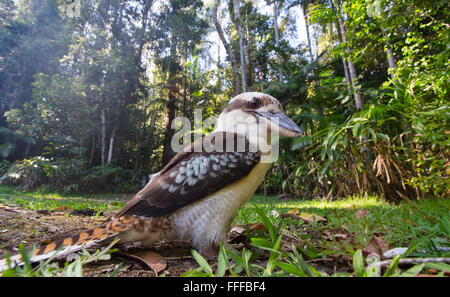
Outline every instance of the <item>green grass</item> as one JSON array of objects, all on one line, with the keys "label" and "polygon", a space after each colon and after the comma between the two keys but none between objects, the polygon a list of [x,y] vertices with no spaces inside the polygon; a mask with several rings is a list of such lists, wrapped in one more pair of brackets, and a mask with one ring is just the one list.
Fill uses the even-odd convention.
[{"label": "green grass", "polygon": [[[275,224],[278,220],[270,212],[284,213],[296,208],[301,212],[315,214],[327,218],[327,223],[317,222],[310,227],[319,233],[325,230],[336,229],[346,230],[354,235],[355,242],[350,246],[348,242],[338,243],[354,249],[362,248],[375,236],[381,237],[392,247],[407,247],[413,242],[418,242],[418,249],[426,250],[428,254],[437,255],[443,254],[435,251],[434,247],[439,245],[449,247],[450,229],[449,215],[450,211],[450,199],[429,199],[411,203],[390,204],[377,197],[366,196],[362,197],[350,197],[334,201],[316,200],[303,201],[299,200],[280,201],[276,198],[255,195],[238,213],[234,224],[245,224],[258,221],[258,216],[255,212],[254,208],[262,208]],[[314,243],[314,249],[321,245],[325,250],[336,243],[330,243],[320,238]],[[359,219],[355,214],[360,209],[366,210],[367,215]],[[297,225],[304,222],[289,220],[290,224]],[[300,239],[302,234],[296,234]]]},{"label": "green grass", "polygon": [[[344,229],[356,235],[357,241],[362,245],[376,234],[380,234],[391,246],[406,246],[416,240],[423,240],[428,245],[448,245],[448,240],[450,236],[450,225],[449,221],[450,205],[450,199],[429,199],[413,203],[390,204],[376,197],[367,196],[361,197],[350,197],[334,201],[316,200],[297,200],[281,201],[275,197],[268,197],[260,195],[254,195],[249,202],[239,210],[232,225],[248,224],[261,221],[254,208],[262,209],[272,221],[276,221],[272,212],[275,211],[279,214],[286,213],[290,210],[297,209],[302,212],[315,214],[327,218],[328,224],[316,223],[313,227],[318,233],[326,229]],[[119,210],[124,206],[129,197],[119,194],[73,195],[38,191],[21,191],[14,187],[8,186],[0,186],[0,203],[12,203],[28,209],[37,210],[41,209],[50,210],[66,207],[73,209],[90,208],[97,211],[112,210]],[[354,214],[360,209],[367,210],[367,216],[359,219]],[[303,222],[294,222],[290,220],[291,224],[300,224]]]},{"label": "green grass", "polygon": [[[324,259],[333,255],[353,260],[354,275],[371,275],[364,268],[364,260],[361,255],[361,251],[375,237],[383,239],[391,247],[415,247],[409,257],[450,257],[450,252],[440,250],[435,247],[450,247],[450,225],[449,221],[450,199],[428,199],[412,203],[390,204],[377,197],[366,196],[360,197],[350,197],[333,201],[317,200],[304,201],[300,200],[281,201],[277,198],[254,195],[249,202],[240,209],[232,225],[247,225],[260,222],[266,226],[265,230],[253,232],[249,237],[251,244],[241,255],[232,254],[231,258],[237,265],[232,272],[224,258],[232,253],[221,248],[221,275],[227,268],[230,274],[255,276],[276,274],[287,275],[304,275],[319,276],[319,272],[305,262]],[[109,194],[93,195],[71,195],[37,191],[21,191],[13,187],[0,186],[0,203],[16,204],[26,208],[36,210],[40,209],[53,210],[63,207],[74,209],[89,208],[99,211],[106,210],[119,210],[126,202],[129,196]],[[327,222],[314,222],[310,223],[290,218],[281,219],[281,215],[296,209],[300,212],[318,215],[325,218]],[[194,258],[202,264],[198,269],[186,275],[214,275],[196,253]],[[252,263],[264,249],[272,253],[265,267]],[[344,240],[336,240],[331,236],[324,236],[328,234],[343,233],[350,235]],[[291,238],[295,238],[297,242],[291,243],[280,240],[287,234]],[[388,273],[394,275],[400,273],[395,265]],[[366,214],[361,217],[356,216],[357,210],[365,209]],[[419,272],[427,265],[423,265],[414,270]],[[287,248],[291,252],[285,252],[288,244],[293,245]],[[450,266],[442,265],[444,271]]]},{"label": "green grass", "polygon": [[[446,262],[449,263],[450,252],[440,249],[450,247],[449,239],[450,231],[449,217],[450,203],[449,199],[432,199],[411,203],[390,204],[376,197],[351,197],[334,201],[315,200],[309,201],[280,201],[275,198],[256,195],[239,211],[234,224],[248,224],[261,221],[265,226],[265,230],[253,232],[248,236],[252,246],[236,254],[221,247],[216,271],[212,273],[212,268],[193,251],[193,254],[199,265],[198,269],[187,272],[184,276],[224,276],[224,271],[228,269],[230,275],[239,276],[319,276],[327,275],[338,276],[415,276],[421,273],[429,275],[432,270],[438,277],[450,272],[450,264],[433,262],[436,257],[447,258]],[[405,254],[393,258],[389,265],[378,268],[370,264],[373,259],[363,253],[364,249],[375,238],[387,241],[389,248],[404,247],[410,248]],[[297,210],[301,213],[315,214],[326,218],[327,222],[317,222],[307,223],[303,221],[289,218],[281,219],[281,215],[291,210]],[[406,257],[411,258],[425,258],[432,263],[419,263],[412,266],[399,266],[399,261]],[[331,266],[340,267],[340,271],[326,272],[324,267],[311,265],[310,263],[325,263],[321,260],[326,260]],[[344,240],[338,240],[325,236],[326,232],[346,233],[348,237]],[[263,266],[252,260],[260,259],[262,250],[269,251],[270,255]],[[298,241],[294,243],[285,240],[286,234]],[[227,257],[231,258],[236,265],[232,268],[227,261]],[[358,217],[356,212],[365,209],[365,214]]]},{"label": "green grass", "polygon": [[10,203],[19,205],[24,208],[34,210],[55,210],[60,208],[81,209],[89,208],[97,211],[112,210],[118,210],[122,208],[128,200],[127,195],[121,194],[96,194],[92,195],[84,194],[80,195],[68,194],[64,194],[39,190],[31,191],[22,191],[14,187],[8,186],[0,186],[0,203]]}]

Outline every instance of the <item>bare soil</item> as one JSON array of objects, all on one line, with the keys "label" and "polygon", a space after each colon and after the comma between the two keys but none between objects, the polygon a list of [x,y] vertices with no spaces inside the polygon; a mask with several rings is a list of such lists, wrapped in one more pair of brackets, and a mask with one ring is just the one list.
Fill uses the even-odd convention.
[{"label": "bare soil", "polygon": [[[81,232],[99,225],[114,213],[106,213],[102,216],[96,217],[87,216],[69,215],[70,211],[35,211],[19,209],[19,208],[0,204],[0,258],[4,258],[7,253],[14,255],[19,253],[18,246],[22,243],[25,247],[29,247],[33,245],[39,246],[64,237]],[[128,256],[129,255],[144,249],[137,244],[132,245],[117,245],[119,251],[112,254],[111,260],[87,264],[83,267],[84,275],[89,277],[104,276],[113,272],[120,263],[123,263],[122,267],[117,275],[129,277],[136,276],[156,276],[155,272],[144,263]],[[161,273],[167,276],[178,276],[186,272],[199,267],[191,255],[190,246],[175,246],[161,245],[156,247],[152,250],[162,255],[168,266]]]}]

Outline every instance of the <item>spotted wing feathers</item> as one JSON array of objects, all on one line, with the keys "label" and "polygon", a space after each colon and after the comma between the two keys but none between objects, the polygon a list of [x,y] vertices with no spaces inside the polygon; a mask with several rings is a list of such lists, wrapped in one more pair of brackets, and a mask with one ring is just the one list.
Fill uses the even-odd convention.
[{"label": "spotted wing feathers", "polygon": [[[166,167],[162,169],[158,176],[134,197],[117,216],[130,215],[148,217],[161,216],[175,211],[189,204],[199,200],[247,176],[260,160],[260,153],[250,150],[247,139],[239,139],[239,135],[235,134],[230,137],[223,133],[217,133],[213,136],[212,143],[217,142],[219,137],[223,146],[212,149],[204,149],[197,151],[195,142],[188,150],[181,151]],[[236,145],[242,140],[245,149],[238,150],[236,146],[227,149],[227,143],[231,138]]]}]

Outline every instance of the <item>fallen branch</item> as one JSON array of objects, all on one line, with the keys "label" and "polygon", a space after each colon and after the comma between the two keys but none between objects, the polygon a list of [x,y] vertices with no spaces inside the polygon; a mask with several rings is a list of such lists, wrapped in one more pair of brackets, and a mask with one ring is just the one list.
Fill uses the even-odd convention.
[{"label": "fallen branch", "polygon": [[[408,258],[400,259],[398,264],[401,265],[409,264],[409,265],[421,263],[449,263],[450,265],[450,258],[446,258],[443,257],[439,258]],[[380,267],[385,267],[390,265],[390,263],[394,260],[384,260],[386,261],[377,262],[376,265]]]}]

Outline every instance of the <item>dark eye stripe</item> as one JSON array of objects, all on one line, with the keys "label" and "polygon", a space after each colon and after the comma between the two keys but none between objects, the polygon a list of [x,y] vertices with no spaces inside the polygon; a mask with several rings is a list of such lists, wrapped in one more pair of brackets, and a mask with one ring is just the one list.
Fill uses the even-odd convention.
[{"label": "dark eye stripe", "polygon": [[256,97],[253,97],[251,101],[248,102],[249,109],[250,108],[255,109],[261,107],[262,105],[262,103],[260,99]]}]

